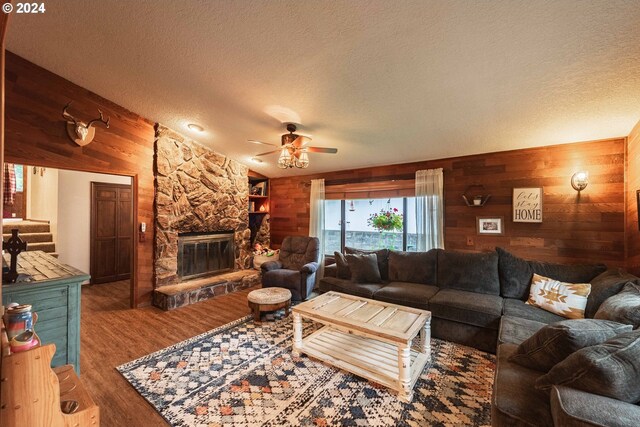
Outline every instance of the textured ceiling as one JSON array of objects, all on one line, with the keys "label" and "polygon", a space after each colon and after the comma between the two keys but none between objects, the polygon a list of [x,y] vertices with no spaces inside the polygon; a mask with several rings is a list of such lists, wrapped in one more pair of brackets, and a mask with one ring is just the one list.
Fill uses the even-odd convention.
[{"label": "textured ceiling", "polygon": [[[182,132],[270,176],[312,173],[628,135],[640,116],[640,11],[638,1],[439,1],[287,1],[271,0],[171,1],[61,0],[47,2],[45,15],[13,15],[7,38],[8,49],[145,117]],[[250,138],[278,144],[286,120],[300,121],[315,145],[339,148],[338,155],[312,154],[310,169],[282,171],[275,167],[276,155],[268,156],[262,165],[249,164],[248,158],[269,148],[245,142]],[[207,133],[198,135],[185,128],[191,122],[202,124]]]}]

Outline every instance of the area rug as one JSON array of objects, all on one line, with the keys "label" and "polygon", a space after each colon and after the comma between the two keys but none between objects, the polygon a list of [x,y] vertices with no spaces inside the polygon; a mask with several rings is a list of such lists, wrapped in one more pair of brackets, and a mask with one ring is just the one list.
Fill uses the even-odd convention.
[{"label": "area rug", "polygon": [[[283,318],[280,312],[272,322],[254,323],[249,316],[118,367],[119,371],[144,398],[173,426],[340,426],[425,426],[490,425],[490,405],[495,359],[493,355],[453,343],[432,339],[432,362],[425,367],[414,389],[414,397],[412,403],[404,403],[384,387],[304,356],[294,357],[291,352],[292,332],[292,317]],[[304,335],[318,328],[316,324],[304,322]]]}]

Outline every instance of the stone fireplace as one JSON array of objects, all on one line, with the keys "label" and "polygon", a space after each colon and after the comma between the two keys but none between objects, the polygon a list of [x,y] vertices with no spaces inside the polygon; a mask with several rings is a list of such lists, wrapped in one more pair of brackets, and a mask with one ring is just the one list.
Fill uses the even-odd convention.
[{"label": "stone fireplace", "polygon": [[[156,201],[155,243],[154,264],[156,289],[180,283],[187,279],[184,275],[185,264],[178,261],[178,253],[185,250],[183,237],[195,237],[208,233],[215,236],[225,232],[232,245],[223,247],[219,244],[199,243],[188,247],[194,262],[200,261],[199,265],[190,265],[191,272],[198,272],[188,278],[203,277],[206,273],[201,271],[215,253],[222,250],[226,256],[223,270],[227,271],[247,269],[251,258],[250,245],[250,230],[248,226],[248,167],[236,162],[162,126],[157,124],[155,151]],[[215,261],[211,261],[211,266],[215,268]],[[206,262],[202,261],[203,257],[207,258]]]},{"label": "stone fireplace", "polygon": [[235,262],[234,239],[234,232],[221,232],[219,233],[180,233],[178,239],[178,252],[177,256],[178,264],[178,275],[181,281],[200,277],[204,277],[229,271],[233,271]]}]

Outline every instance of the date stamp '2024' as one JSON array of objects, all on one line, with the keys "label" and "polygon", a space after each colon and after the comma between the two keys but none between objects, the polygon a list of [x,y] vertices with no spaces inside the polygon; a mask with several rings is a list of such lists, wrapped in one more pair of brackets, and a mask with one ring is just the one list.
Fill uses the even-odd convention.
[{"label": "date stamp '2024'", "polygon": [[14,7],[14,5],[10,3],[4,3],[2,6],[2,11],[7,14],[14,12],[14,11],[18,14],[42,14],[46,12],[45,3],[30,2],[32,3],[16,3]]}]

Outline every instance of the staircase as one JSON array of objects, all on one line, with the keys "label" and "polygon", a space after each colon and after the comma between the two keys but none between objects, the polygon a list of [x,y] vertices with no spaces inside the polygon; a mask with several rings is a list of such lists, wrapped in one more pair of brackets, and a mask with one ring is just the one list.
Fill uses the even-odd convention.
[{"label": "staircase", "polygon": [[50,230],[49,221],[33,221],[29,220],[21,221],[15,221],[7,222],[6,219],[3,223],[3,241],[7,241],[11,236],[11,230],[17,228],[19,231],[19,236],[22,240],[27,242],[27,251],[43,251],[53,256],[58,257]]}]

